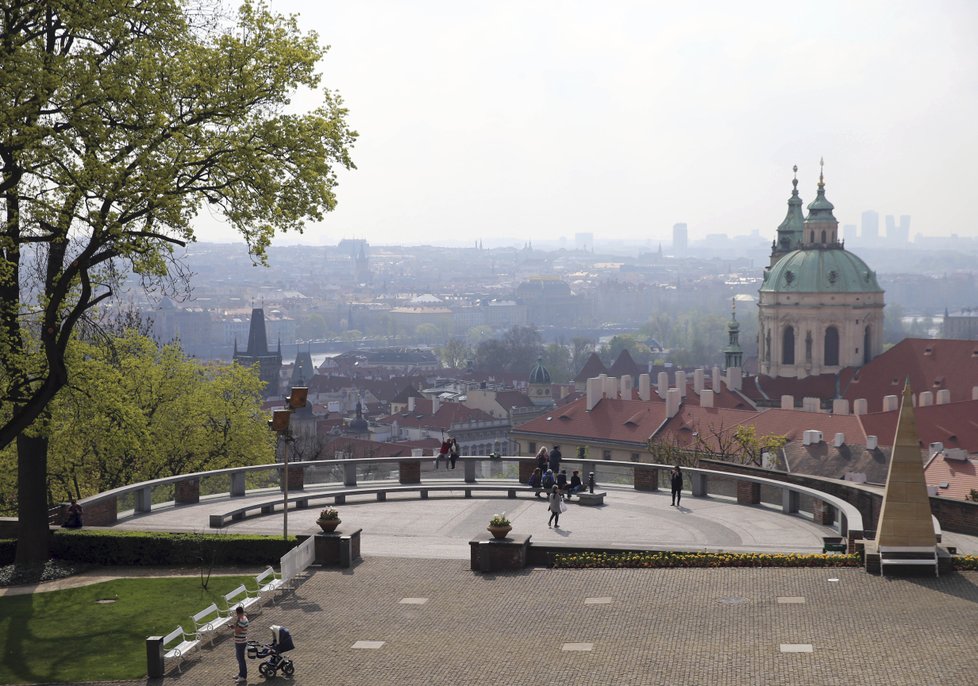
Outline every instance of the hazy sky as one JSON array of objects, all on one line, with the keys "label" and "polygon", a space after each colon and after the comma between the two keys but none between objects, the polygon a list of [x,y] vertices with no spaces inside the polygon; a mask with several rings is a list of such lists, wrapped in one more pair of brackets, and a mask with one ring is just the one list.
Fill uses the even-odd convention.
[{"label": "hazy sky", "polygon": [[[862,210],[912,215],[911,234],[978,236],[974,202],[978,170],[978,5],[975,1],[671,2],[472,1],[268,0],[274,10],[299,13],[301,26],[316,31],[331,49],[323,63],[324,85],[341,93],[360,138],[353,152],[357,170],[341,174],[338,209],[296,241],[331,245],[343,238],[365,238],[372,243],[435,243],[553,240],[587,230],[599,237],[671,242],[672,224],[687,221],[692,240],[717,231],[738,234],[758,230],[771,239],[785,212],[793,164],[798,164],[803,202],[814,199],[819,158],[824,156],[827,195],[841,224],[858,224]],[[229,239],[210,218],[199,221],[201,240]]]}]

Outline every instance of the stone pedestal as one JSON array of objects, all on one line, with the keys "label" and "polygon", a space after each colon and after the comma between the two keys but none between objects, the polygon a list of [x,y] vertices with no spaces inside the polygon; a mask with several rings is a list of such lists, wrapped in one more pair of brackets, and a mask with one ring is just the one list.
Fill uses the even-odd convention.
[{"label": "stone pedestal", "polygon": [[84,526],[111,526],[117,523],[118,514],[117,511],[117,500],[115,496],[103,498],[97,503],[83,504],[83,514],[82,518]]},{"label": "stone pedestal", "polygon": [[835,508],[824,501],[817,499],[813,501],[813,521],[817,524],[827,526],[832,526],[834,522]]},{"label": "stone pedestal", "polygon": [[193,478],[180,481],[175,484],[175,488],[174,501],[176,505],[193,504],[198,504],[200,499],[200,482],[199,478]]},{"label": "stone pedestal", "polygon": [[304,490],[304,468],[290,465],[287,471],[287,487],[288,491],[300,491]]},{"label": "stone pedestal", "polygon": [[408,461],[399,461],[399,484],[414,484],[421,483],[421,464],[420,460],[412,460]]},{"label": "stone pedestal", "polygon": [[587,491],[581,491],[574,495],[576,495],[578,499],[578,504],[584,506],[600,506],[604,505],[604,499],[607,492],[597,491],[591,493]]},{"label": "stone pedestal", "polygon": [[634,467],[634,489],[642,491],[658,491],[659,487],[659,470],[647,468]]},{"label": "stone pedestal", "polygon": [[511,535],[505,539],[496,540],[488,532],[470,540],[470,569],[485,573],[505,571],[518,571],[525,568],[527,561],[527,552],[531,537],[530,535]]},{"label": "stone pedestal", "polygon": [[531,459],[527,460],[519,460],[519,481],[522,483],[527,483],[534,470],[536,467],[536,463],[535,459]]},{"label": "stone pedestal", "polygon": [[328,533],[323,532],[315,535],[314,552],[315,556],[314,563],[322,565],[337,565],[343,568],[350,568],[356,560],[360,560],[360,537],[362,528],[348,533],[340,531]]}]

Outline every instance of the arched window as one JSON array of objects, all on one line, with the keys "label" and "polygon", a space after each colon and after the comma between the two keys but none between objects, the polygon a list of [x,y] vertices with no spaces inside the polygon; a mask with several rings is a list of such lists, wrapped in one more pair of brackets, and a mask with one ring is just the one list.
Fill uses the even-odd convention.
[{"label": "arched window", "polygon": [[810,242],[813,243],[814,243],[814,231],[813,229],[810,233]]},{"label": "arched window", "polygon": [[788,326],[784,328],[782,344],[782,364],[794,364],[795,360],[795,338],[793,326]]},{"label": "arched window", "polygon": [[826,366],[839,366],[839,333],[837,327],[831,326],[825,330],[824,351],[824,362]]},{"label": "arched window", "polygon": [[866,326],[864,331],[863,354],[863,363],[867,364],[872,360],[871,347],[871,331],[870,326]]},{"label": "arched window", "polygon": [[824,229],[821,233],[821,243],[824,244],[826,243],[826,232]]}]

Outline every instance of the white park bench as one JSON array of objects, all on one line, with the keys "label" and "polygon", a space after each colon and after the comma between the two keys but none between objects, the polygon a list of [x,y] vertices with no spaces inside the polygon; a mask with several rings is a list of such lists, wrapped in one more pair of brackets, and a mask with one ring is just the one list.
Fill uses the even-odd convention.
[{"label": "white park bench", "polygon": [[164,661],[177,661],[178,670],[182,672],[182,662],[188,654],[199,645],[199,639],[197,635],[193,634],[189,634],[184,631],[182,626],[179,626],[163,638]]},{"label": "white park bench", "polygon": [[253,608],[257,608],[256,613],[260,613],[261,609],[261,598],[258,592],[249,591],[243,583],[239,586],[223,596],[225,606],[224,613],[230,619],[238,606],[242,606],[247,613]]},{"label": "white park bench", "polygon": [[878,550],[880,558],[880,572],[881,576],[885,574],[885,568],[891,565],[908,566],[934,566],[935,576],[939,576],[938,556],[936,546],[879,546]]},{"label": "white park bench", "polygon": [[270,594],[274,597],[275,592],[282,590],[284,585],[281,575],[276,573],[273,568],[270,566],[255,577],[256,588],[252,589],[247,589],[253,594],[257,594],[260,598]]},{"label": "white park bench", "polygon": [[219,609],[215,603],[211,605],[192,616],[198,638],[202,640],[206,639],[213,646],[214,635],[221,629],[226,626],[227,618]]}]

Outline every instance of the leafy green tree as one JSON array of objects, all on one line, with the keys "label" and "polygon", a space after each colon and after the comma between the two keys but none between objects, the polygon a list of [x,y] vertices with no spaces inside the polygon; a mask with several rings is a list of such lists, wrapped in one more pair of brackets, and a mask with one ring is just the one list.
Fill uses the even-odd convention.
[{"label": "leafy green tree", "polygon": [[[75,340],[68,348],[68,362],[73,378],[50,405],[52,419],[49,437],[48,486],[54,499],[79,498],[134,482],[202,470],[271,462],[274,458],[274,438],[265,425],[265,414],[261,409],[263,384],[254,370],[235,365],[206,365],[187,357],[176,344],[157,348],[153,341],[134,332],[99,345]],[[13,450],[4,452],[4,471],[15,471]],[[13,503],[13,493],[4,489],[2,503]]]},{"label": "leafy green tree", "polygon": [[571,365],[571,351],[564,345],[557,343],[552,343],[545,347],[542,355],[544,367],[550,372],[551,380],[555,383],[567,383],[574,377],[575,373]]},{"label": "leafy green tree", "polygon": [[190,3],[156,0],[122,3],[115,0],[5,0],[0,11],[0,406],[0,449],[16,441],[20,535],[16,557],[20,564],[47,559],[46,484],[51,401],[70,380],[67,351],[77,323],[112,293],[130,269],[148,283],[165,280],[174,249],[194,239],[192,220],[204,202],[218,210],[246,241],[256,260],[261,261],[275,232],[301,230],[306,220],[318,221],[335,206],[336,166],[353,167],[348,153],[356,134],[348,129],[340,98],[324,90],[320,106],[305,114],[286,111],[294,90],[320,88],[316,66],[325,51],[314,34],[301,33],[294,18],[273,15],[262,3],[246,0],[234,18],[222,18],[218,0]]},{"label": "leafy green tree", "polygon": [[457,337],[452,337],[447,342],[438,352],[442,362],[446,367],[454,369],[462,368],[472,356],[473,351],[463,338]]}]

